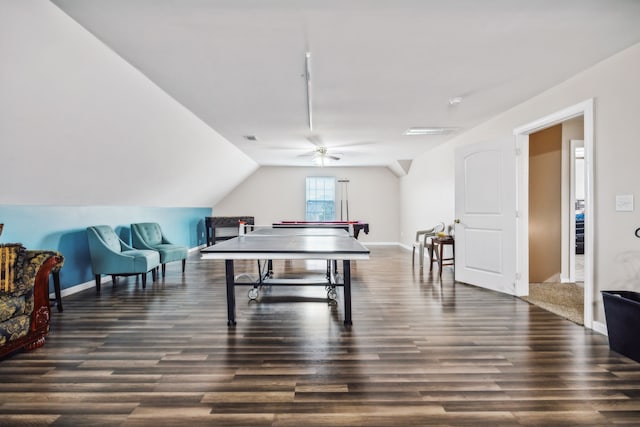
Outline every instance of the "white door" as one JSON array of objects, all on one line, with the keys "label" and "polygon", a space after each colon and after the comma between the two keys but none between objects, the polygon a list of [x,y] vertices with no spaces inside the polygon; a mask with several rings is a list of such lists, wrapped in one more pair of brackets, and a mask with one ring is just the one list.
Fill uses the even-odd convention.
[{"label": "white door", "polygon": [[497,141],[477,143],[458,148],[455,154],[455,280],[514,295],[516,291],[516,157],[515,143],[511,138]]}]

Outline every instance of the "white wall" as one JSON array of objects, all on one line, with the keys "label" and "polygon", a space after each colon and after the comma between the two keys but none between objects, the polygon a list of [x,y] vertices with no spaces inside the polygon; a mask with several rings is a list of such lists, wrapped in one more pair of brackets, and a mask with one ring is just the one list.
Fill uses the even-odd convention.
[{"label": "white wall", "polygon": [[[640,241],[632,234],[640,224],[637,212],[615,212],[615,194],[634,194],[637,199],[640,194],[640,170],[638,163],[640,152],[638,118],[640,114],[640,44],[637,44],[518,106],[457,137],[444,147],[427,153],[415,160],[409,174],[401,180],[402,196],[401,202],[403,241],[408,243],[411,239],[406,232],[422,226],[415,218],[431,218],[446,208],[440,205],[448,204],[448,212],[453,212],[453,197],[442,197],[440,187],[453,188],[454,175],[452,158],[454,149],[458,145],[499,138],[512,137],[514,129],[590,98],[595,98],[595,184],[595,282],[596,320],[604,321],[599,291],[607,289],[628,289],[640,291]],[[447,167],[441,167],[437,178],[440,186],[427,185],[424,180],[433,176],[433,166],[443,158]],[[416,198],[415,193],[422,188],[422,197]],[[464,102],[474,102],[471,96]]]},{"label": "white wall", "polygon": [[211,206],[257,168],[256,163],[214,131],[51,3],[44,0],[24,0],[0,2],[0,155],[4,179],[12,185],[0,185],[0,205],[123,205],[176,207],[185,206]]},{"label": "white wall", "polygon": [[[256,224],[268,224],[282,220],[300,220],[305,218],[305,177],[310,176],[333,176],[337,178],[350,180],[348,185],[349,207],[349,216],[351,220],[361,220],[370,223],[370,235],[361,234],[359,239],[364,242],[399,242],[399,232],[400,200],[398,179],[387,167],[350,168],[328,167],[323,168],[313,167],[306,168],[296,167],[261,167],[224,199],[213,207],[213,214],[217,216],[235,216],[244,215],[255,216]],[[339,206],[340,194],[337,194],[337,214],[339,218]]]},{"label": "white wall", "polygon": [[401,202],[400,241],[409,246],[414,242],[416,231],[429,228],[443,221],[447,225],[452,224],[454,220],[454,159],[452,147],[446,144],[437,147],[418,158],[414,160],[408,174],[401,178]]}]

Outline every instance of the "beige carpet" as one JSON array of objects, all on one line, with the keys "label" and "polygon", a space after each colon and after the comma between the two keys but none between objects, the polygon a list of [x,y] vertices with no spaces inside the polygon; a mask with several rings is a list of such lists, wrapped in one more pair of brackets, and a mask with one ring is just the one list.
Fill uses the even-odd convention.
[{"label": "beige carpet", "polygon": [[584,292],[582,286],[571,283],[530,283],[529,288],[529,296],[521,298],[528,302],[583,326],[584,315],[583,304]]}]

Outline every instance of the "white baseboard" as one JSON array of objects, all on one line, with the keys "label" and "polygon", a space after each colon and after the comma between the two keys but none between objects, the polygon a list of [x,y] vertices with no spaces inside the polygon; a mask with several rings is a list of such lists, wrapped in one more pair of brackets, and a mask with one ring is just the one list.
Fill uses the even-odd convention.
[{"label": "white baseboard", "polygon": [[397,242],[361,242],[365,247],[368,246],[405,246]]},{"label": "white baseboard", "polygon": [[[90,281],[75,285],[71,287],[62,289],[61,292],[61,297],[65,297],[69,295],[72,295],[85,290],[95,287],[95,280]],[[101,282],[101,284],[108,283],[112,281],[110,276],[104,276],[104,278]],[[51,299],[55,299],[55,293],[50,293],[49,296]]]},{"label": "white baseboard", "polygon": [[608,336],[608,333],[607,328],[605,323],[594,321],[592,323],[592,329],[596,332],[597,332],[606,336]]},{"label": "white baseboard", "polygon": [[[96,281],[92,280],[87,282],[81,283],[61,290],[61,297],[75,294],[91,288],[95,287],[95,282]],[[112,282],[110,275],[104,275],[101,281],[101,285]],[[201,245],[190,249],[187,252],[192,253],[198,251],[207,245]],[[55,299],[55,293],[50,293],[49,296],[51,299]]]}]

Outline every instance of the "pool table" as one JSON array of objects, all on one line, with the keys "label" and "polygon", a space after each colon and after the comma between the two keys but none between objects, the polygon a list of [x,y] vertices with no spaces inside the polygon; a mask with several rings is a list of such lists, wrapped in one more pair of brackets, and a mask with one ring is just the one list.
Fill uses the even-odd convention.
[{"label": "pool table", "polygon": [[275,228],[339,228],[349,231],[349,225],[353,225],[354,237],[357,239],[361,230],[367,235],[369,232],[369,224],[362,221],[281,221],[271,224]]}]

